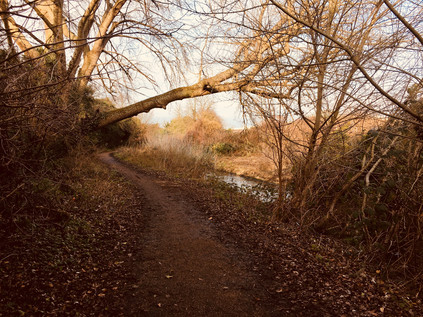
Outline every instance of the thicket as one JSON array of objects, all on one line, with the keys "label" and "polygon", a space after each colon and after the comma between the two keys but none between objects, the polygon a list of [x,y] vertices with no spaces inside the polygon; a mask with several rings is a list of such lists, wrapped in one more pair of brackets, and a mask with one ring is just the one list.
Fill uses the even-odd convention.
[{"label": "thicket", "polygon": [[221,120],[210,106],[203,106],[198,109],[193,105],[188,113],[184,115],[180,114],[166,125],[164,131],[167,134],[186,140],[186,141],[204,145],[212,144],[221,138],[222,133],[224,132]]},{"label": "thicket", "polygon": [[230,155],[247,156],[253,153],[259,153],[262,149],[262,136],[258,128],[252,127],[253,128],[246,129],[239,131],[227,130],[222,134],[218,142],[217,142],[212,145],[212,149],[215,153],[223,155]]},{"label": "thicket", "polygon": [[77,82],[72,82],[55,75],[56,60],[48,54],[44,59],[30,60],[0,51],[0,190],[2,194],[0,201],[0,215],[2,225],[13,223],[19,215],[26,214],[31,215],[44,212],[43,209],[49,210],[55,200],[60,198],[62,191],[66,191],[56,177],[67,168],[60,163],[62,158],[82,151],[93,150],[97,145],[113,147],[128,141],[136,142],[142,140],[142,135],[135,121],[130,120],[92,132],[92,123],[114,106],[108,101],[95,100],[92,89],[87,88],[83,89],[78,88]]},{"label": "thicket", "polygon": [[[387,120],[381,128],[369,130],[365,135],[349,135],[341,129],[333,133],[319,158],[317,180],[311,190],[312,194],[302,210],[291,209],[289,214],[307,228],[312,228],[338,237],[362,251],[362,255],[388,275],[405,277],[416,286],[423,277],[423,202],[422,198],[423,188],[423,135],[421,126],[410,123],[410,118],[403,115],[403,118]],[[415,86],[409,91],[410,95],[407,102],[417,113],[423,113],[423,103]],[[298,157],[293,166],[293,174],[287,190],[295,191],[296,181],[301,178],[297,175],[301,170],[302,158]],[[285,212],[290,209],[288,201]]]}]

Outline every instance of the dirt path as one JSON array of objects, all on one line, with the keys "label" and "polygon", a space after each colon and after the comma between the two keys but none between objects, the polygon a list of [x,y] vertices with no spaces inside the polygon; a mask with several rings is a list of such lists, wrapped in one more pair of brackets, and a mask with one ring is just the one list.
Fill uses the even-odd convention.
[{"label": "dirt path", "polygon": [[180,190],[173,189],[170,181],[159,180],[129,168],[117,161],[109,154],[101,154],[100,159],[133,182],[144,197],[145,209],[148,213],[144,231],[140,232],[144,241],[141,254],[134,255],[139,260],[136,270],[139,277],[138,285],[134,285],[134,293],[129,302],[129,310],[131,314],[140,315],[144,314],[198,316],[213,315],[254,316],[271,315],[272,307],[265,307],[267,292],[258,282],[257,278],[245,265],[247,255],[220,241],[215,233],[215,229],[205,214],[201,213],[185,200]]},{"label": "dirt path", "polygon": [[305,316],[309,317],[344,316],[370,317],[375,316],[423,316],[421,301],[411,302],[407,296],[399,297],[391,284],[384,282],[375,271],[369,271],[356,260],[348,255],[350,250],[330,239],[318,235],[298,234],[298,227],[251,221],[246,206],[241,210],[229,200],[221,201],[215,197],[211,190],[195,183],[158,176],[147,171],[139,171],[117,161],[109,154],[101,154],[100,159],[129,180],[137,187],[137,204],[141,204],[134,225],[130,234],[136,242],[126,269],[134,270],[135,279],[125,286],[126,291],[119,300],[124,316]]},{"label": "dirt path", "polygon": [[301,232],[297,224],[270,222],[263,216],[270,207],[217,183],[212,186],[185,179],[177,179],[146,170],[135,169],[117,161],[108,154],[102,154],[100,158],[106,166],[91,162],[91,155],[70,164],[75,168],[70,175],[60,174],[64,179],[63,185],[57,177],[63,199],[41,200],[42,204],[48,207],[33,215],[32,204],[21,218],[0,228],[0,274],[0,316],[258,316],[300,316],[309,317],[336,316],[353,317],[423,316],[423,305],[418,293],[413,295],[405,292],[383,277],[379,268],[369,266],[359,260],[360,254],[349,246],[317,233]]}]

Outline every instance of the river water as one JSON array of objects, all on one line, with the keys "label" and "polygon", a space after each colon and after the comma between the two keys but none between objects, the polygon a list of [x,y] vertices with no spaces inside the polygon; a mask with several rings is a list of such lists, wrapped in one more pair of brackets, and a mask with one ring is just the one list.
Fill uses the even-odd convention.
[{"label": "river water", "polygon": [[276,185],[263,181],[258,180],[253,178],[245,177],[233,174],[220,172],[206,174],[206,178],[209,179],[213,178],[237,188],[241,192],[247,192],[254,195],[259,199],[264,202],[271,202],[278,198],[277,197]]}]

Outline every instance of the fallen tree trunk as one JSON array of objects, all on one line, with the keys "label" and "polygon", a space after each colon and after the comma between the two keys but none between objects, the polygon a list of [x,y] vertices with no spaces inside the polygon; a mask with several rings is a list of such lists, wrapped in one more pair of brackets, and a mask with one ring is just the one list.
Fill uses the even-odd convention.
[{"label": "fallen tree trunk", "polygon": [[163,108],[165,109],[168,104],[174,101],[206,95],[212,93],[199,84],[197,84],[190,86],[177,88],[164,93],[133,104],[126,107],[117,109],[109,112],[104,115],[98,122],[98,128],[100,128],[108,125],[122,120],[136,115],[140,113],[147,112],[155,108]]}]

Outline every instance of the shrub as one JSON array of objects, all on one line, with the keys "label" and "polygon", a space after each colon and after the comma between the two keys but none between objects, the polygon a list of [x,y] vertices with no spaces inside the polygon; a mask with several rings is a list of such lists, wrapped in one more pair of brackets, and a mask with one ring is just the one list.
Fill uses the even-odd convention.
[{"label": "shrub", "polygon": [[[0,191],[2,195],[0,202],[0,217],[5,217],[9,219],[29,204],[26,197],[43,186],[48,191],[55,186],[46,186],[45,176],[58,168],[57,161],[78,149],[89,148],[92,144],[107,143],[111,145],[117,145],[130,140],[140,138],[138,126],[131,120],[111,126],[93,133],[91,123],[103,112],[114,106],[105,102],[95,100],[91,88],[81,89],[74,83],[55,77],[54,64],[49,60],[42,59],[29,61],[22,58],[9,58],[5,51],[0,51],[0,168]],[[40,200],[44,200],[40,194]]]},{"label": "shrub", "polygon": [[235,150],[234,146],[228,143],[219,142],[217,143],[216,143],[211,146],[211,149],[214,153],[222,155],[227,155],[233,153]]},{"label": "shrub", "polygon": [[[400,120],[389,120],[381,130],[371,130],[365,136],[357,137],[348,144],[348,151],[342,151],[342,155],[322,156],[319,166],[316,185],[312,188],[313,196],[307,203],[307,212],[302,220],[318,229],[341,237],[366,251],[372,261],[392,274],[401,274],[419,280],[423,271],[423,220],[421,216],[423,185],[422,173],[423,169],[423,147],[418,132],[410,123]],[[340,192],[341,194],[332,211],[334,199]],[[353,179],[347,190],[342,190]],[[329,144],[328,149],[338,146]],[[293,180],[295,186],[295,176]]]},{"label": "shrub", "polygon": [[178,116],[165,126],[165,133],[181,138],[185,139],[190,142],[194,142],[205,145],[214,143],[220,136],[223,131],[221,120],[212,109],[206,108],[195,112],[192,114],[184,116]]}]

